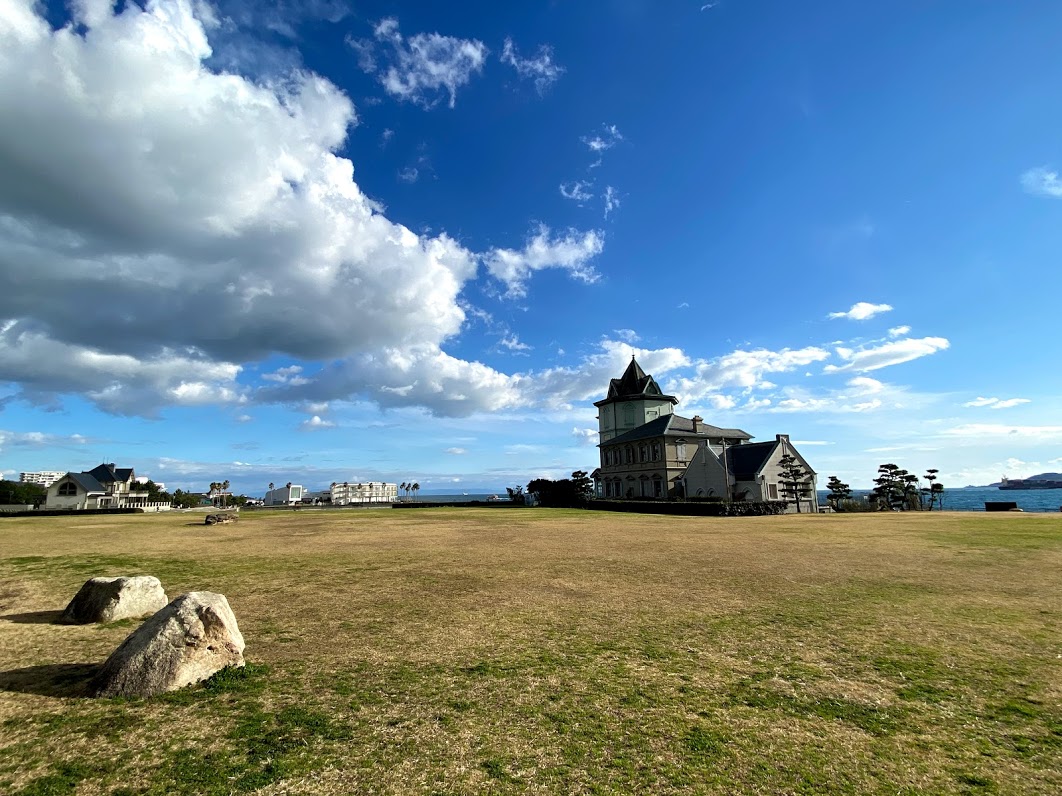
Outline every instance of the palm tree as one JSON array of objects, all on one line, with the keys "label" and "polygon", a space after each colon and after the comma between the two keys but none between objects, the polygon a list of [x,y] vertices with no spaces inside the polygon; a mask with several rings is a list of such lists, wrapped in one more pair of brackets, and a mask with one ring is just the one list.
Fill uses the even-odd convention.
[{"label": "palm tree", "polygon": [[407,484],[406,482],[402,482],[399,486],[399,490],[400,489],[404,492],[406,492],[407,488]]},{"label": "palm tree", "polygon": [[227,478],[220,486],[221,487],[222,495],[221,495],[224,506],[227,508],[228,496],[228,491],[230,487],[230,482]]},{"label": "palm tree", "polygon": [[414,482],[412,486],[413,491],[414,495],[414,499],[416,499],[416,496],[419,491],[420,487],[419,482]]}]

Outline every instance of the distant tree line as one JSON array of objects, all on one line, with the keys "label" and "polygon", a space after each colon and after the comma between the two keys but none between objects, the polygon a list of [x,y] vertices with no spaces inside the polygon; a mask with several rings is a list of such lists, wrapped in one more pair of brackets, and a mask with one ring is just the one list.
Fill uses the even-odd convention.
[{"label": "distant tree line", "polygon": [[[534,494],[539,505],[546,507],[569,508],[584,507],[593,496],[593,483],[586,471],[574,471],[569,479],[552,480],[539,478],[529,482],[526,489],[527,494]],[[507,488],[510,499],[522,505],[525,501],[523,487]]]},{"label": "distant tree line", "polygon": [[895,511],[944,509],[945,488],[938,478],[939,469],[929,468],[925,475],[920,477],[892,463],[879,465],[877,478],[873,479],[874,487],[865,501],[854,499],[849,485],[843,482],[836,476],[829,476],[827,502],[836,511]]},{"label": "distant tree line", "polygon": [[47,492],[46,488],[38,484],[4,480],[0,480],[0,504],[7,505],[43,505]]}]

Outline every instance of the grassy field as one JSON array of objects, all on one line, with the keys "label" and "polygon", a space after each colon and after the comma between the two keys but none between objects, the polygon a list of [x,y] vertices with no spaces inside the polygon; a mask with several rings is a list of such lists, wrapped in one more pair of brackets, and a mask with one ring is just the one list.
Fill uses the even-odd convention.
[{"label": "grassy field", "polygon": [[[191,514],[0,520],[0,794],[28,794],[661,793],[1041,794],[1062,792],[1062,518],[1048,515],[922,514],[799,516],[735,519],[661,517],[537,509],[437,509],[250,514],[234,525],[205,527]],[[152,701],[87,699],[87,679],[137,623],[73,627],[50,624],[88,576],[157,575],[171,598],[191,589],[225,593],[247,641],[246,669]]]}]

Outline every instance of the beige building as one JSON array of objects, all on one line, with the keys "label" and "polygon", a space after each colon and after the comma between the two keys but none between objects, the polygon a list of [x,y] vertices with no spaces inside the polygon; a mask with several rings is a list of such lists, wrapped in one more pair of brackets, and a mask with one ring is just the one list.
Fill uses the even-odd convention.
[{"label": "beige building", "polygon": [[599,498],[670,499],[719,497],[730,500],[768,501],[789,499],[796,511],[795,497],[782,482],[780,459],[788,453],[806,472],[800,510],[817,511],[814,472],[785,435],[777,435],[773,442],[751,443],[752,436],[740,429],[718,427],[705,423],[701,417],[685,418],[673,413],[677,398],[663,394],[656,382],[633,359],[621,378],[611,380],[606,398],[598,402],[600,466],[593,474]]},{"label": "beige building", "polygon": [[[140,491],[132,468],[116,468],[114,463],[99,465],[91,470],[78,473],[68,472],[48,487],[45,508],[50,509],[64,509],[77,510],[111,508],[148,508],[149,495],[147,491]],[[150,504],[154,508],[157,504]]]}]

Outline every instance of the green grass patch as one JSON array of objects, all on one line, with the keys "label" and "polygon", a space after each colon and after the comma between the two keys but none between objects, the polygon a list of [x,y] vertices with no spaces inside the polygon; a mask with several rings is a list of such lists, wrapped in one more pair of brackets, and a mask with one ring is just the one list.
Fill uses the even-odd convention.
[{"label": "green grass patch", "polygon": [[[186,517],[16,518],[4,524],[0,577],[8,620],[0,623],[0,793],[105,794],[359,793],[553,793],[1036,794],[1062,792],[1062,709],[1058,703],[1060,602],[1056,573],[1062,525],[1041,518],[881,514],[724,519],[675,517],[630,524],[629,517],[591,512],[451,509],[421,511],[249,513],[238,524],[203,530]],[[159,576],[171,597],[187,589],[219,590],[228,597],[247,642],[248,666],[220,672],[200,685],[144,701],[87,699],[79,687],[127,634],[129,626],[56,626],[45,621],[89,575],[142,573]],[[194,537],[195,559],[174,538]]]}]

